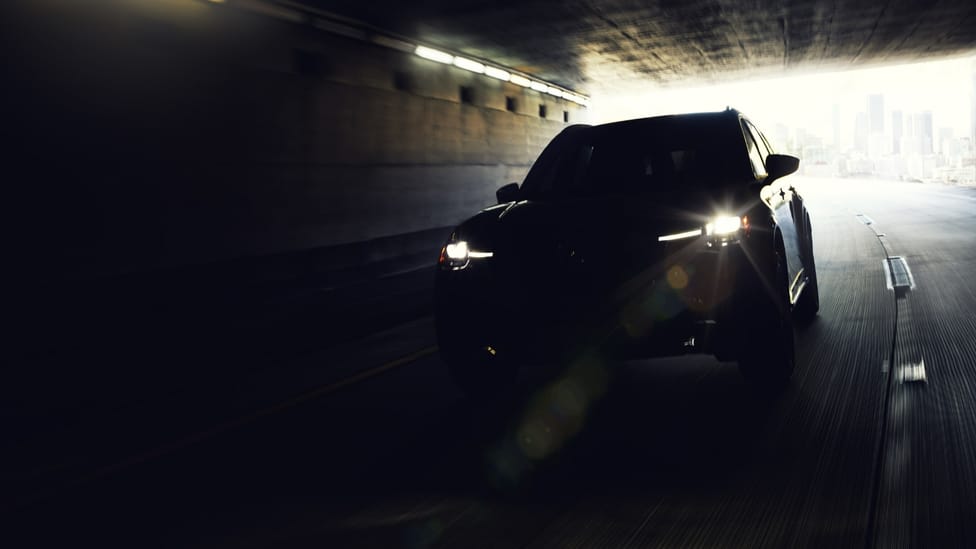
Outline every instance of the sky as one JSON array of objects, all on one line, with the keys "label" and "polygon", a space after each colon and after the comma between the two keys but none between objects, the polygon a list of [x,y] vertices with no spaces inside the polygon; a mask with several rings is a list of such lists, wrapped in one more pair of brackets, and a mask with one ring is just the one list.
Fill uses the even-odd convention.
[{"label": "sky", "polygon": [[634,94],[611,95],[594,97],[591,111],[592,121],[596,123],[663,114],[722,110],[728,105],[743,112],[768,134],[776,123],[782,123],[791,128],[802,128],[822,137],[828,142],[833,142],[832,117],[833,104],[839,105],[841,113],[841,135],[853,137],[855,113],[867,110],[867,95],[883,93],[886,123],[890,123],[890,111],[897,109],[907,113],[932,110],[934,130],[944,127],[952,128],[956,136],[969,136],[972,118],[974,75],[976,71],[976,56],[965,57],[909,64],[834,72],[812,73],[776,78],[680,89],[666,88]]}]

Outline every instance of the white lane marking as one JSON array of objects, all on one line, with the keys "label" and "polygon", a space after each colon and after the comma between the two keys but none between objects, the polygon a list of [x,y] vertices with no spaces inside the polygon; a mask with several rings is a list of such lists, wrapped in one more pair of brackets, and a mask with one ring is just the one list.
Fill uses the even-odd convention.
[{"label": "white lane marking", "polygon": [[926,383],[927,381],[924,359],[917,363],[900,364],[897,370],[898,380],[902,384],[907,383]]},{"label": "white lane marking", "polygon": [[916,286],[913,275],[907,263],[903,257],[899,256],[892,256],[882,260],[885,276],[887,289],[892,290],[900,289],[915,290]]},{"label": "white lane marking", "polygon": [[882,260],[883,268],[885,275],[886,286],[888,290],[894,290],[893,280],[893,276],[891,272],[891,268],[889,260],[887,258]]},{"label": "white lane marking", "polygon": [[888,373],[889,369],[889,363],[888,359],[883,359],[882,364],[882,370],[881,368],[882,373]]}]

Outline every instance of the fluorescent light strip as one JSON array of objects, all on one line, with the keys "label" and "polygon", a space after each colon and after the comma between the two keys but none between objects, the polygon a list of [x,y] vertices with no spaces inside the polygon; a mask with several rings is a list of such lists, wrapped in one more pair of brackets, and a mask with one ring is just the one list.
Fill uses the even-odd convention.
[{"label": "fluorescent light strip", "polygon": [[454,57],[454,65],[460,68],[464,69],[481,74],[485,73],[485,65],[479,62],[461,57]]},{"label": "fluorescent light strip", "polygon": [[661,236],[657,237],[659,242],[665,242],[696,237],[701,235],[702,232],[701,229],[697,229],[684,232]]},{"label": "fluorescent light strip", "polygon": [[539,92],[568,100],[583,106],[589,106],[589,99],[547,84],[542,82],[534,81],[521,75],[511,73],[502,69],[486,65],[478,61],[458,56],[426,46],[418,45],[414,51],[419,56],[426,59],[446,64],[451,64],[460,68],[480,74],[484,74],[497,79],[510,82],[523,87],[527,87]]},{"label": "fluorescent light strip", "polygon": [[509,72],[504,70],[489,66],[486,66],[484,72],[488,76],[505,81],[509,81],[512,76]]},{"label": "fluorescent light strip", "polygon": [[423,46],[417,46],[415,53],[419,56],[434,61],[447,64],[452,64],[454,61],[454,56],[445,52]]},{"label": "fluorescent light strip", "polygon": [[[363,28],[357,23],[351,21],[347,23],[335,21],[316,10],[305,7],[294,9],[263,2],[235,2],[240,8],[292,22],[308,22],[310,18],[315,27],[326,32],[370,42],[399,51],[412,51],[420,57],[437,62],[452,65],[494,78],[555,96],[588,107],[590,103],[589,99],[541,82],[535,82],[524,76],[495,67],[488,66],[478,61],[454,55],[450,53],[421,45],[414,46],[408,42],[391,36],[385,36]],[[227,0],[206,0],[214,4],[224,4]]]}]

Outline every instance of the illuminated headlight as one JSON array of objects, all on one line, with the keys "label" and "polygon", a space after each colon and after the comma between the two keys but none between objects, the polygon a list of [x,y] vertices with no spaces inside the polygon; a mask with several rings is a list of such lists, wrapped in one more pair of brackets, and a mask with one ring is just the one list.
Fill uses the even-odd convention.
[{"label": "illuminated headlight", "polygon": [[488,252],[474,251],[470,249],[468,243],[463,240],[452,240],[445,245],[442,249],[438,263],[443,267],[454,270],[461,269],[467,266],[471,259],[481,259],[493,257],[493,252]]},{"label": "illuminated headlight", "polygon": [[705,245],[709,248],[714,248],[715,246],[726,247],[731,244],[736,244],[742,235],[748,236],[750,231],[749,220],[747,216],[738,217],[734,216],[721,215],[713,218],[705,225],[704,230],[706,236]]},{"label": "illuminated headlight", "polygon": [[743,219],[737,216],[718,216],[705,225],[705,229],[706,235],[713,236],[727,236],[735,233],[744,226]]},{"label": "illuminated headlight", "polygon": [[658,236],[658,242],[669,242],[705,236],[705,245],[710,248],[720,243],[723,247],[736,242],[740,234],[740,229],[747,237],[750,229],[748,217],[727,216],[723,215],[714,217],[703,227],[682,232]]},{"label": "illuminated headlight", "polygon": [[449,260],[460,262],[466,262],[468,259],[469,251],[468,246],[466,241],[459,241],[457,242],[446,244],[446,253]]}]

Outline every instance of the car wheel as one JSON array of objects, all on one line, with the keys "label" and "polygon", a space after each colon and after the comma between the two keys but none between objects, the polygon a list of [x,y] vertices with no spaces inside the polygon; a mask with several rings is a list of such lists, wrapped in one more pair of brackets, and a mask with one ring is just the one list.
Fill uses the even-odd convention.
[{"label": "car wheel", "polygon": [[796,315],[797,320],[803,323],[809,323],[816,317],[820,307],[818,282],[816,266],[813,252],[812,235],[807,240],[805,255],[807,259],[805,267],[808,273],[808,281],[802,292],[796,308]]},{"label": "car wheel", "polygon": [[795,362],[795,337],[789,301],[789,294],[785,261],[781,249],[776,250],[773,283],[774,295],[764,288],[755,292],[757,306],[750,312],[753,316],[742,324],[747,327],[743,339],[743,345],[739,355],[739,368],[746,380],[762,390],[777,391],[784,389],[788,385],[793,373]]}]

